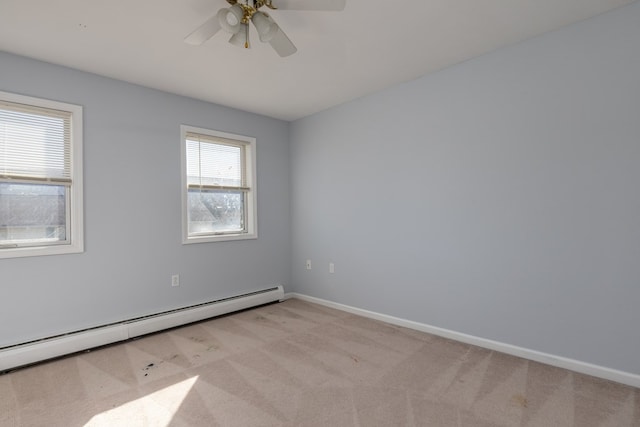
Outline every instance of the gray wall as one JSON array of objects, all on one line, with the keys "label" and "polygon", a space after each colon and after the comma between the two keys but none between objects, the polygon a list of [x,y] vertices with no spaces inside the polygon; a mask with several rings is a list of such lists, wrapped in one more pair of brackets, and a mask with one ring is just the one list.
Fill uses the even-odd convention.
[{"label": "gray wall", "polygon": [[[234,110],[0,52],[0,90],[84,105],[84,156],[85,254],[0,260],[0,346],[215,299],[286,282],[290,276],[290,261],[288,123]],[[258,211],[258,240],[185,245],[181,243],[180,142],[179,124],[186,124],[257,137]],[[171,274],[180,274],[181,287],[171,288]]]},{"label": "gray wall", "polygon": [[[640,374],[640,42],[640,3],[495,52],[422,78],[294,122],[291,127],[292,281],[297,292],[510,344]],[[313,270],[303,268],[307,257],[313,260]],[[328,274],[328,262],[335,262],[335,274]]]}]

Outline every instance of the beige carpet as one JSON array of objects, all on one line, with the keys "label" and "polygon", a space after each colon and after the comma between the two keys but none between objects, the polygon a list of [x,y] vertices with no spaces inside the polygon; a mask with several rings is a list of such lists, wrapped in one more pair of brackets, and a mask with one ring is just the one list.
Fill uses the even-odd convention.
[{"label": "beige carpet", "polygon": [[0,377],[0,426],[433,426],[640,426],[640,389],[629,387],[356,316],[294,299],[204,322],[5,374]]}]

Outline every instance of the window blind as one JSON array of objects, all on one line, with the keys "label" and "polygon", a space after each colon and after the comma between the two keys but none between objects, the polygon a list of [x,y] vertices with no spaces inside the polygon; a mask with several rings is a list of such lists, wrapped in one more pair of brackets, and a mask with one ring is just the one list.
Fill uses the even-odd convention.
[{"label": "window blind", "polygon": [[187,132],[186,140],[187,185],[189,189],[242,191],[246,192],[250,190],[247,184],[246,173],[244,166],[245,162],[246,150],[245,144],[223,138]]},{"label": "window blind", "polygon": [[49,182],[66,185],[71,185],[71,112],[57,110],[26,105],[4,101],[0,101],[0,181],[23,182]]}]

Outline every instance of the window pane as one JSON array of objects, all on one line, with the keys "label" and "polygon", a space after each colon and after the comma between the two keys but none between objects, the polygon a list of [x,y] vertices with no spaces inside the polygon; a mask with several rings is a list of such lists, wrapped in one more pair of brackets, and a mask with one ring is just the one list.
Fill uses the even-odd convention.
[{"label": "window pane", "polygon": [[228,191],[210,191],[188,190],[188,229],[189,235],[204,233],[222,233],[231,232],[236,233],[245,231],[244,216],[244,193],[239,191],[238,192]]},{"label": "window pane", "polygon": [[257,239],[255,154],[256,150],[256,142],[255,138],[181,125],[182,185],[182,244],[251,239]]},{"label": "window pane", "polygon": [[7,245],[15,244],[19,246],[40,243],[51,243],[67,241],[66,210],[67,187],[62,185],[47,185],[0,183],[0,244]]}]

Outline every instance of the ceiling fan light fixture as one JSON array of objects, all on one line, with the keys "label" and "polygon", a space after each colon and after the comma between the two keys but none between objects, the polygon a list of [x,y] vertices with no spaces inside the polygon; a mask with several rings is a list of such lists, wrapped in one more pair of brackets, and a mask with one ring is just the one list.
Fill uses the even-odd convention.
[{"label": "ceiling fan light fixture", "polygon": [[[222,29],[233,35],[229,40],[230,44],[249,48],[249,21],[252,21],[261,41],[269,43],[279,56],[286,57],[295,53],[297,49],[289,38],[268,14],[259,10],[263,7],[271,9],[290,10],[343,10],[347,0],[229,0],[225,0],[232,6],[220,10],[188,35],[184,40],[187,44],[201,45],[215,35]],[[276,1],[277,5],[271,4]]]},{"label": "ceiling fan light fixture", "polygon": [[235,33],[229,40],[229,43],[233,45],[245,48],[250,48],[249,39],[249,29],[248,24],[240,23],[240,30]]},{"label": "ceiling fan light fixture", "polygon": [[252,16],[252,21],[258,33],[261,42],[267,42],[271,40],[275,35],[279,29],[279,27],[268,14],[258,11]]},{"label": "ceiling fan light fixture", "polygon": [[229,33],[234,34],[239,32],[244,14],[242,7],[238,4],[234,4],[234,5],[228,8],[224,8],[219,10],[217,14],[218,20],[220,25],[223,29]]}]

